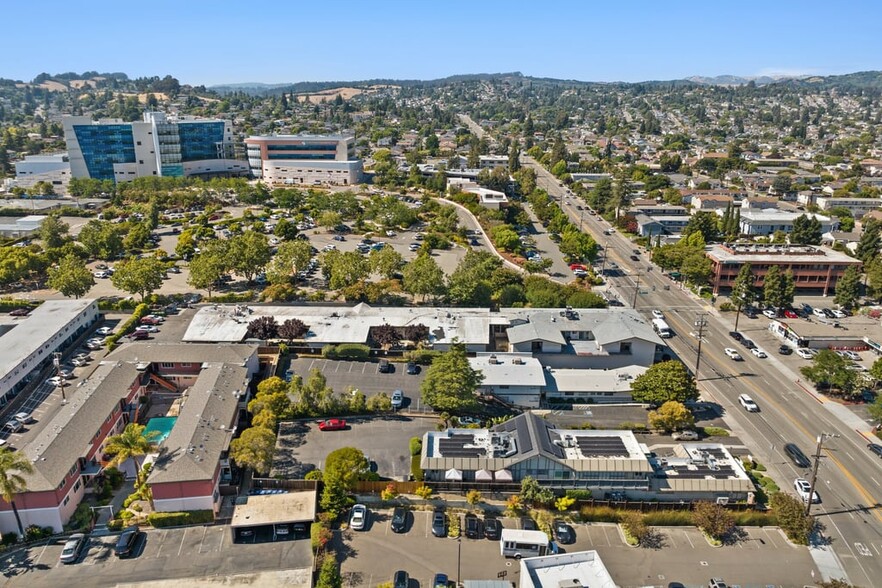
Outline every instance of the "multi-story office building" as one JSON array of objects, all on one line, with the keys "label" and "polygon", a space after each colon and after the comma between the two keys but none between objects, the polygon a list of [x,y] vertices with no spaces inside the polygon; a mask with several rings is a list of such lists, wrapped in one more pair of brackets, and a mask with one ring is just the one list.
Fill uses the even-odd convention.
[{"label": "multi-story office building", "polygon": [[170,117],[158,112],[145,112],[142,122],[126,122],[116,119],[95,121],[83,116],[63,116],[65,139],[68,149],[72,177],[120,181],[127,181],[137,177],[164,176],[177,177],[199,175],[248,175],[247,162],[234,158],[231,122],[225,120],[203,119],[192,117]]},{"label": "multi-story office building", "polygon": [[317,185],[326,184],[349,185],[356,184],[362,181],[362,163],[355,155],[355,140],[353,136],[335,135],[275,135],[273,136],[253,136],[245,139],[249,163],[253,177],[264,179],[267,184],[276,186],[295,185]]}]

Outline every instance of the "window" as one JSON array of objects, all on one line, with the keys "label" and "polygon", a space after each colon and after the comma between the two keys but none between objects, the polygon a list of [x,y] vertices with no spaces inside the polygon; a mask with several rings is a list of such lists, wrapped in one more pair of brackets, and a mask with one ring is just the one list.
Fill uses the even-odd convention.
[{"label": "window", "polygon": [[62,506],[66,506],[69,502],[70,501],[70,497],[69,495],[65,497],[63,501]]},{"label": "window", "polygon": [[80,480],[78,479],[75,484],[73,488],[74,493],[75,492],[79,490],[81,486],[82,485]]},{"label": "window", "polygon": [[180,363],[180,367],[183,368],[187,368],[191,367],[191,363],[187,362],[188,363]]},{"label": "window", "polygon": [[166,368],[172,368],[174,367],[174,363],[170,362],[162,362],[161,365],[161,367]]},{"label": "window", "polygon": [[620,353],[625,354],[631,354],[632,350],[632,343],[630,342],[622,342],[620,345]]},{"label": "window", "polygon": [[72,476],[76,474],[78,471],[78,463],[75,463],[69,471],[67,476]]}]

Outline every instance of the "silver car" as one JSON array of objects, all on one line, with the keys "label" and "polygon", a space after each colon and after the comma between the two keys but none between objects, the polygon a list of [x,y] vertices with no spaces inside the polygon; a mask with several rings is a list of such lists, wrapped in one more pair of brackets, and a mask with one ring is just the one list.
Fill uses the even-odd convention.
[{"label": "silver car", "polygon": [[70,536],[69,540],[65,544],[60,556],[59,561],[66,564],[74,563],[77,561],[88,544],[88,537],[82,533],[77,533]]}]

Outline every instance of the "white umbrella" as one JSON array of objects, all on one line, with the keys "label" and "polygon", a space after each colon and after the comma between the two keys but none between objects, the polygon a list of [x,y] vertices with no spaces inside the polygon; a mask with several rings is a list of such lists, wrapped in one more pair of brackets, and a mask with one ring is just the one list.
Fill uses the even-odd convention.
[{"label": "white umbrella", "polygon": [[493,476],[490,471],[483,469],[481,469],[475,472],[475,481],[493,481]]},{"label": "white umbrella", "polygon": [[445,474],[445,480],[462,481],[462,472],[454,468],[450,468],[452,469],[447,470]]},{"label": "white umbrella", "polygon": [[512,475],[510,471],[506,469],[502,469],[495,472],[495,479],[498,481],[513,481]]}]

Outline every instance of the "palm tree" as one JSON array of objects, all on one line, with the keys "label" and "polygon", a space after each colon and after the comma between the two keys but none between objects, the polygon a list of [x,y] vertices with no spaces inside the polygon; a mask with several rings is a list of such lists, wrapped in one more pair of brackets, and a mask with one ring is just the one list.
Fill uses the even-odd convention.
[{"label": "palm tree", "polygon": [[129,423],[121,434],[110,437],[105,445],[104,452],[114,457],[108,465],[117,467],[129,459],[133,459],[136,469],[136,479],[140,479],[140,465],[137,458],[145,455],[155,450],[156,446],[154,439],[159,435],[159,431],[152,431],[148,434],[144,435],[145,426],[134,423]]},{"label": "palm tree", "polygon": [[32,464],[22,453],[4,448],[0,448],[0,497],[11,505],[17,522],[21,537],[24,538],[25,532],[14,501],[15,495],[27,491],[27,483],[25,477],[21,474],[32,474],[34,469]]}]

